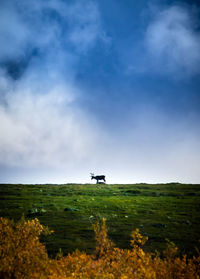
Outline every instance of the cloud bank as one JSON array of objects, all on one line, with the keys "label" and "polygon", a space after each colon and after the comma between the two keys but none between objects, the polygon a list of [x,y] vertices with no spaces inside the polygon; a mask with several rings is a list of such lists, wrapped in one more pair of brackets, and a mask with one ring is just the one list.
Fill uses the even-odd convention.
[{"label": "cloud bank", "polygon": [[97,5],[92,1],[75,2],[69,5],[61,1],[39,1],[32,3],[25,1],[4,1],[1,11],[0,22],[0,35],[2,39],[0,47],[0,88],[1,92],[0,105],[0,121],[1,125],[0,144],[0,165],[11,167],[42,168],[47,169],[51,167],[57,169],[75,168],[76,164],[83,164],[87,157],[91,155],[94,146],[97,142],[98,128],[95,122],[95,116],[90,115],[81,107],[77,106],[76,101],[81,92],[75,84],[76,66],[79,52],[84,54],[92,48],[99,39],[106,43],[106,37],[102,30]]},{"label": "cloud bank", "polygon": [[165,70],[163,71],[168,71],[175,75],[180,73],[190,75],[200,74],[200,69],[199,65],[200,61],[200,34],[197,23],[195,20],[196,16],[194,10],[188,8],[188,9],[184,6],[180,6],[171,6],[156,12],[154,18],[147,28],[146,37],[146,45],[148,50],[150,54],[158,65],[157,66],[165,65]]},{"label": "cloud bank", "polygon": [[[0,12],[0,123],[1,127],[0,140],[0,182],[27,182],[32,183],[53,182],[88,182],[90,172],[108,175],[108,182],[128,183],[137,182],[167,182],[171,181],[190,182],[199,182],[200,176],[198,171],[199,159],[199,140],[200,132],[198,126],[199,117],[194,113],[187,113],[183,118],[173,117],[154,102],[155,98],[144,98],[141,102],[138,97],[145,89],[145,79],[154,76],[164,75],[172,80],[176,74],[181,79],[199,76],[200,48],[199,32],[195,25],[191,12],[183,6],[172,6],[158,9],[146,26],[138,45],[142,47],[134,57],[134,63],[128,77],[119,71],[117,78],[108,67],[109,76],[102,73],[103,65],[98,74],[106,75],[105,84],[108,84],[107,92],[101,92],[95,97],[96,87],[81,87],[79,81],[81,61],[89,60],[100,61],[98,56],[101,50],[105,55],[102,64],[113,60],[112,70],[116,66],[111,47],[114,49],[115,41],[107,35],[102,13],[97,1],[77,1],[47,0],[27,1],[3,0]],[[138,77],[138,73],[144,79],[137,81],[141,84],[139,89],[130,86]],[[88,76],[88,80],[98,68],[95,62]],[[130,55],[132,44],[127,44],[126,49]],[[123,90],[117,85],[121,83],[128,84]],[[91,107],[94,103],[98,109],[98,113]],[[150,87],[148,94],[153,96],[153,91]],[[130,56],[127,67],[133,62]],[[116,52],[120,56],[121,47]],[[130,97],[125,90],[131,91]],[[119,93],[111,92],[117,89]],[[83,72],[89,69],[82,69]]]}]

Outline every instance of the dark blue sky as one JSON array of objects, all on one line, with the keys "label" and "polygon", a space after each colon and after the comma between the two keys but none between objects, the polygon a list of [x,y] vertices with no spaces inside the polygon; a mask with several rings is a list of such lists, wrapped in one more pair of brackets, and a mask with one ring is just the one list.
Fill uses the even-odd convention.
[{"label": "dark blue sky", "polygon": [[200,179],[199,165],[200,161],[200,109],[200,1],[174,1],[144,0],[140,1],[102,0],[65,1],[61,0],[34,1],[0,0],[0,123],[1,127],[0,144],[0,182],[87,182],[89,173],[106,174],[109,182],[165,182],[176,181],[197,183]]}]

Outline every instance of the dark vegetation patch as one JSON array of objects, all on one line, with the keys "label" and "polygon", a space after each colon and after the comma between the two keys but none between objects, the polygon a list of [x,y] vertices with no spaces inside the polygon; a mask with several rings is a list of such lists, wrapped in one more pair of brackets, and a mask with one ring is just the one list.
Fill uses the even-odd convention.
[{"label": "dark vegetation patch", "polygon": [[195,253],[195,246],[199,246],[200,232],[200,221],[199,217],[200,207],[200,185],[174,183],[149,185],[144,183],[131,185],[77,184],[71,184],[55,185],[51,184],[45,185],[18,185],[0,184],[0,216],[12,218],[17,221],[24,215],[26,219],[38,218],[42,224],[49,226],[55,233],[42,239],[45,243],[48,249],[49,255],[55,255],[61,247],[64,254],[74,251],[77,248],[83,251],[92,252],[95,246],[92,224],[103,217],[106,217],[110,236],[119,248],[125,248],[129,247],[130,234],[135,228],[139,228],[142,234],[149,237],[146,248],[147,251],[162,250],[166,247],[166,238],[174,241],[181,251],[191,255]]}]

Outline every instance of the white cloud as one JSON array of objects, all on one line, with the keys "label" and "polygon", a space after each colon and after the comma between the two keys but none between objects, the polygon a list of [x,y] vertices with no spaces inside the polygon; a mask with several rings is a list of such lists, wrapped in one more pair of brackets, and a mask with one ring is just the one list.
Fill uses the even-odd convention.
[{"label": "white cloud", "polygon": [[[12,167],[55,168],[71,168],[80,164],[84,164],[85,160],[94,157],[90,154],[98,143],[99,130],[94,117],[77,104],[78,95],[83,94],[75,84],[76,67],[79,53],[73,50],[79,48],[85,52],[91,49],[99,39],[103,40],[103,34],[98,6],[92,1],[74,1],[70,3],[59,0],[50,0],[46,1],[38,0],[33,2],[9,0],[4,2],[0,14],[0,37],[2,38],[0,46],[0,65],[0,123],[1,127],[0,140],[0,165]],[[15,81],[6,71],[5,62],[14,61],[20,65],[20,59],[26,58],[27,47],[30,51],[34,48],[38,49],[38,55],[31,55],[22,75]]]},{"label": "white cloud", "polygon": [[6,106],[0,105],[0,121],[1,125],[0,144],[0,164],[19,166],[53,166],[58,167],[70,165],[71,160],[76,162],[84,160],[92,148],[97,129],[94,125],[93,121],[89,120],[91,118],[79,109],[72,106],[68,97],[74,89],[66,86],[64,87],[59,86],[51,88],[48,93],[42,94],[32,94],[29,88],[25,88],[19,87],[19,89],[15,88],[15,95],[12,91],[6,94]]},{"label": "white cloud", "polygon": [[27,28],[23,23],[22,19],[20,17],[17,13],[13,6],[8,3],[5,6],[5,4],[1,6],[0,13],[0,36],[1,40],[0,47],[0,60],[10,58],[17,57],[24,54],[24,49],[26,46],[27,41],[30,40],[29,33],[28,29]]},{"label": "white cloud", "polygon": [[200,32],[196,29],[195,22],[195,15],[185,7],[177,6],[172,6],[168,8],[157,12],[153,20],[149,25],[146,34],[146,46],[150,54],[154,60],[153,64],[157,66],[161,73],[167,71],[178,75],[179,73],[191,75],[200,73]]},{"label": "white cloud", "polygon": [[109,38],[105,34],[102,28],[101,23],[101,19],[97,4],[97,3],[90,1],[83,1],[83,3],[78,2],[68,10],[69,18],[70,30],[69,35],[69,39],[73,44],[76,48],[78,52],[85,52],[87,49],[92,47],[99,40],[105,43],[109,43]]},{"label": "white cloud", "polygon": [[0,35],[1,39],[0,50],[0,60],[12,59],[21,57],[26,54],[26,51],[31,48],[38,48],[46,52],[47,48],[55,48],[56,50],[71,47],[79,53],[84,53],[93,48],[98,41],[100,41],[106,45],[110,40],[106,35],[103,29],[101,21],[101,16],[96,2],[90,1],[74,1],[71,3],[60,0],[51,0],[43,1],[39,0],[32,2],[21,0],[20,3],[15,0],[8,0],[2,4],[0,12]]}]

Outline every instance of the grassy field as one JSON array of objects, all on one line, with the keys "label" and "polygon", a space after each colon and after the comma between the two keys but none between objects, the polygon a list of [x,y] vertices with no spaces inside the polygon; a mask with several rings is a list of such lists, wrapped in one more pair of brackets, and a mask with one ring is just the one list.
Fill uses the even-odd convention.
[{"label": "grassy field", "polygon": [[149,239],[145,247],[147,251],[162,250],[166,247],[166,238],[173,242],[180,248],[181,252],[190,255],[195,254],[195,247],[199,247],[200,233],[200,185],[194,185],[174,183],[169,184],[159,184],[107,185],[99,184],[95,185],[87,184],[43,185],[0,184],[0,216],[19,220],[24,213],[25,219],[31,219],[37,217],[41,223],[48,226],[55,231],[53,234],[43,239],[48,249],[50,255],[55,256],[61,247],[64,255],[77,249],[92,252],[95,246],[92,224],[102,217],[106,218],[110,237],[119,248],[129,248],[130,232],[139,227],[141,233],[148,236]]}]

